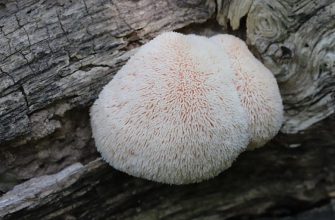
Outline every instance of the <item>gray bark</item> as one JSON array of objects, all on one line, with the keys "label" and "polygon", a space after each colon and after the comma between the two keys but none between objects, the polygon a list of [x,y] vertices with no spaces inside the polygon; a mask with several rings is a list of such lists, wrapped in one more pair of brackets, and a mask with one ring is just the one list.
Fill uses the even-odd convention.
[{"label": "gray bark", "polygon": [[[335,176],[335,129],[334,109],[335,67],[335,0],[270,1],[262,0],[182,0],[117,0],[76,0],[72,1],[52,0],[7,0],[0,2],[0,189],[4,194],[0,199],[0,217],[7,219],[227,219],[257,218],[272,219],[278,215],[282,219],[307,219],[317,215],[334,218]],[[212,180],[197,184],[182,186],[168,186],[130,177],[111,168],[98,158],[91,136],[88,113],[89,108],[101,89],[134,52],[138,47],[161,32],[170,30],[207,35],[218,33],[232,33],[244,39],[252,51],[275,75],[279,84],[285,107],[285,122],[280,134],[264,148],[242,154],[231,168]]]},{"label": "gray bark", "polygon": [[215,2],[145,1],[113,1],[79,0],[71,2],[67,1],[23,1],[5,2],[1,10],[0,55],[1,62],[0,67],[2,75],[0,81],[0,180],[0,190],[6,191],[17,183],[33,177],[56,172],[68,165],[77,162],[88,162],[97,157],[92,141],[88,119],[88,107],[97,96],[102,87],[108,82],[129,57],[134,49],[147,41],[162,31],[177,29],[192,23],[204,22],[214,14],[215,8]]}]

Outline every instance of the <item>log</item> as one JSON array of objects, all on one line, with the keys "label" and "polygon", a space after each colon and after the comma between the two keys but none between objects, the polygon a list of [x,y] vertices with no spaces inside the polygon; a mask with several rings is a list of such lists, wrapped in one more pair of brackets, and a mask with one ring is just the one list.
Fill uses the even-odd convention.
[{"label": "log", "polygon": [[201,23],[213,16],[215,9],[215,1],[196,1],[192,2],[164,1],[115,1],[78,0],[72,1],[10,1],[3,4],[1,17],[0,48],[1,69],[0,82],[0,180],[0,191],[5,192],[16,184],[36,176],[54,173],[75,162],[88,162],[97,157],[92,141],[88,118],[88,107],[97,96],[101,89],[125,62],[137,47],[163,31],[178,29],[193,23]]},{"label": "log", "polygon": [[[281,216],[291,216],[293,220],[298,215],[306,216],[321,215],[328,215],[330,220],[334,218],[335,183],[335,149],[332,145],[314,146],[319,140],[307,142],[303,147],[290,148],[280,145],[281,139],[280,135],[268,146],[257,151],[246,152],[241,155],[232,167],[214,179],[197,184],[178,186],[172,186],[153,182],[133,177],[115,170],[100,159],[90,162],[84,166],[78,163],[71,165],[60,172],[52,175],[34,178],[17,186],[0,198],[0,218],[9,219],[170,219],[248,219],[257,216],[266,219],[277,219]],[[322,132],[315,134],[319,128],[315,127],[313,133],[324,141],[328,135],[335,136],[335,130],[330,134]]]},{"label": "log", "polygon": [[[115,1],[99,0],[75,0],[71,1],[55,0],[0,0],[0,190],[3,194],[0,198],[0,218],[9,219],[248,219],[252,218],[273,219],[314,219],[324,216],[334,219],[335,175],[335,141],[334,118],[335,96],[335,2],[331,0],[277,0],[273,1],[259,0],[137,0],[119,0]],[[92,140],[88,114],[90,106],[102,88],[135,51],[140,46],[161,32],[175,30],[184,33],[194,33],[208,36],[219,33],[235,34],[245,40],[253,53],[274,73],[279,84],[285,107],[285,121],[279,135],[264,148],[243,153],[236,161],[231,168],[212,180],[197,184],[178,186],[159,184],[129,176],[113,169],[100,159]]]}]

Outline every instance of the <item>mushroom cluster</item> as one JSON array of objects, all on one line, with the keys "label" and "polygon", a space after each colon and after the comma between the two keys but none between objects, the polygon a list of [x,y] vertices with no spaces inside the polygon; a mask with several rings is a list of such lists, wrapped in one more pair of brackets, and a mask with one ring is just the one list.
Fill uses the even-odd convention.
[{"label": "mushroom cluster", "polygon": [[214,177],[229,167],[243,150],[261,147],[279,131],[283,118],[283,110],[281,98],[275,78],[249,51],[244,42],[230,35],[219,35],[209,38],[193,35],[185,35],[173,32],[168,32],[158,36],[141,47],[138,51],[103,89],[91,109],[91,122],[93,135],[98,150],[106,161],[115,168],[134,176],[169,184],[184,184],[197,182]]}]

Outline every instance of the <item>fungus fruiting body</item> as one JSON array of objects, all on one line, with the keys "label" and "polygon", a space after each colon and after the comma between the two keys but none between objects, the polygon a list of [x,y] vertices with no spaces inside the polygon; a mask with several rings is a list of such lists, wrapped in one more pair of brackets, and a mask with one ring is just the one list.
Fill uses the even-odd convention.
[{"label": "fungus fruiting body", "polygon": [[259,61],[258,61],[248,49],[246,44],[238,38],[227,34],[220,34],[211,38],[221,50],[228,54],[231,66],[233,70],[235,79],[233,81],[235,85],[243,106],[248,115],[249,124],[252,137],[248,147],[250,149],[256,148],[262,146],[277,134],[282,124],[283,118],[283,107],[280,94],[276,80],[271,72]]},{"label": "fungus fruiting body", "polygon": [[135,176],[166,183],[179,184],[196,182],[213,177],[229,167],[235,159],[246,147],[250,138],[247,123],[247,116],[241,104],[232,81],[232,72],[227,55],[217,50],[216,45],[204,37],[192,35],[184,35],[172,32],[163,34],[141,47],[138,51],[117,74],[111,82],[105,86],[91,110],[91,118],[93,134],[97,148],[101,153],[103,158],[115,168]]},{"label": "fungus fruiting body", "polygon": [[[115,76],[113,80],[104,87],[91,109],[91,122],[93,135],[98,150],[106,161],[115,168],[134,176],[165,183],[174,184],[182,184],[198,182],[211,178],[228,168],[241,152],[249,148],[261,145],[275,135],[280,126],[280,115],[282,110],[281,101],[275,79],[267,69],[261,65],[243,45],[233,46],[236,40],[225,36],[219,36],[211,38],[168,32],[160,35],[141,47],[135,55],[131,57]],[[275,91],[270,90],[275,85]]]}]

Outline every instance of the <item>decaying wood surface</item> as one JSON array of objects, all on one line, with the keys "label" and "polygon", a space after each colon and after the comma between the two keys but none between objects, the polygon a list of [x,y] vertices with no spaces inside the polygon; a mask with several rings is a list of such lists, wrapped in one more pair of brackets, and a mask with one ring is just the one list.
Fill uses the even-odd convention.
[{"label": "decaying wood surface", "polygon": [[[0,189],[4,194],[0,199],[0,216],[7,219],[243,219],[255,218],[270,219],[274,216],[296,216],[281,219],[307,219],[319,211],[308,211],[302,214],[297,214],[316,207],[334,219],[334,203],[329,202],[335,197],[335,121],[334,117],[335,61],[335,0],[273,0],[181,0],[75,0],[71,1],[55,0],[0,0]],[[168,186],[134,178],[116,171],[98,159],[91,136],[88,114],[89,107],[101,89],[134,52],[136,48],[160,33],[169,30],[207,35],[218,33],[232,33],[246,40],[252,51],[275,75],[278,81],[285,106],[285,121],[281,133],[266,147],[255,151],[243,153],[230,169],[211,181],[187,186]]]},{"label": "decaying wood surface", "polygon": [[168,30],[178,29],[193,23],[205,21],[213,15],[215,10],[215,2],[211,1],[207,2],[155,1],[150,0],[134,1],[98,1],[94,0],[58,1],[31,1],[23,0],[19,1],[7,2],[1,9],[0,56],[1,62],[0,97],[0,180],[0,190],[5,191],[17,183],[32,177],[55,172],[74,162],[87,162],[97,157],[92,143],[88,117],[87,108],[96,97],[101,89],[111,78],[132,53],[133,49],[147,41],[160,32]]},{"label": "decaying wood surface", "polygon": [[[335,164],[334,160],[335,154],[334,141],[330,144],[314,145],[335,135],[335,131],[328,133],[316,126],[306,135],[316,135],[320,140],[309,140],[303,147],[289,148],[280,143],[287,137],[280,135],[270,144],[261,150],[243,153],[235,163],[233,167],[212,180],[197,184],[181,186],[170,186],[132,177],[115,170],[99,159],[84,166],[77,163],[54,175],[39,177],[30,180],[16,187],[0,198],[0,217],[5,215],[5,219],[52,219],[56,218],[75,219],[208,219],[252,219],[258,217],[270,219],[294,220],[296,214],[314,207],[316,210],[310,211],[306,214],[301,214],[300,220],[315,220],[314,215],[327,216],[329,220],[334,217],[335,208],[330,202],[335,196]],[[325,122],[325,126],[330,130],[335,120],[330,123]],[[287,216],[295,216],[290,218],[273,218],[273,216]]]},{"label": "decaying wood surface", "polygon": [[296,133],[305,129],[311,125],[321,120],[334,113],[335,101],[334,91],[335,85],[335,0],[329,0],[320,1],[312,0],[278,1],[257,0],[253,1],[252,0],[240,1],[237,0],[233,1],[223,1],[220,6],[218,16],[218,21],[223,25],[227,26],[229,20],[232,28],[233,29],[238,29],[242,18],[245,17],[247,42],[259,56],[265,65],[274,73],[280,86],[282,96],[285,104],[286,120],[282,129],[283,133]]}]

